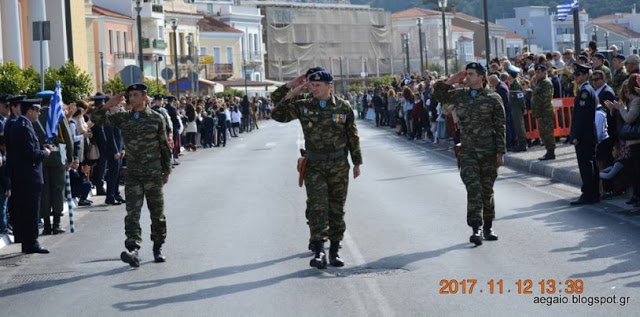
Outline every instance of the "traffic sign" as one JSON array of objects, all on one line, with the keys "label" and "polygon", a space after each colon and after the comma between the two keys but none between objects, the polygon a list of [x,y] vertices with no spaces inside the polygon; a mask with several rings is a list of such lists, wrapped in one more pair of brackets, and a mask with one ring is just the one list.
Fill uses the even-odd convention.
[{"label": "traffic sign", "polygon": [[164,68],[161,72],[161,76],[164,80],[168,81],[173,78],[174,74],[174,73],[173,69],[169,68]]},{"label": "traffic sign", "polygon": [[129,86],[136,83],[141,83],[142,81],[142,76],[140,68],[136,65],[129,65],[122,69],[120,73],[120,77],[127,87],[128,86]]},{"label": "traffic sign", "polygon": [[202,64],[213,64],[214,62],[214,57],[212,56],[200,56],[199,59],[199,63]]}]

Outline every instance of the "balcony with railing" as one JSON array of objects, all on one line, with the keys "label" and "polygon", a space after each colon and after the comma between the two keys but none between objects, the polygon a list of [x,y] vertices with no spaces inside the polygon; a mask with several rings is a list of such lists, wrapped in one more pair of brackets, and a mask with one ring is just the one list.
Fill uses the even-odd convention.
[{"label": "balcony with railing", "polygon": [[154,39],[153,42],[153,48],[158,49],[166,49],[168,45],[167,45],[166,41],[165,41],[161,39]]},{"label": "balcony with railing", "polygon": [[113,54],[115,62],[114,63],[115,68],[117,72],[118,72],[125,67],[131,65],[137,65],[136,54],[132,52],[119,52]]},{"label": "balcony with railing", "polygon": [[[150,0],[145,0],[141,5],[141,10],[140,14],[142,18],[164,19],[164,7],[162,3],[163,2],[159,2]],[[135,9],[135,2],[134,7]]]}]

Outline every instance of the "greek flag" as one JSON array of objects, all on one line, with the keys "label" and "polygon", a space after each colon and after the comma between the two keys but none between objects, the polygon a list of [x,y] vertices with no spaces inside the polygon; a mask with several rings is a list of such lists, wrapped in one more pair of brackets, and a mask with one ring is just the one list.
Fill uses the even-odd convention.
[{"label": "greek flag", "polygon": [[579,4],[578,0],[571,0],[573,1],[568,1],[557,5],[557,17],[559,21],[565,21],[570,12],[575,11],[579,9]]},{"label": "greek flag", "polygon": [[55,88],[53,97],[52,97],[48,114],[47,122],[46,126],[47,142],[49,142],[58,135],[58,125],[60,120],[63,116],[63,107],[61,93],[60,81],[58,81]]}]

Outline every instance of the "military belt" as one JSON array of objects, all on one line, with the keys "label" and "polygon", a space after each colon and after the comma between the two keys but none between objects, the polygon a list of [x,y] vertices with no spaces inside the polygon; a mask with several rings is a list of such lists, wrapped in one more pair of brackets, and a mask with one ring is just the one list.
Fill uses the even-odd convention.
[{"label": "military belt", "polygon": [[337,159],[346,157],[346,152],[344,149],[335,152],[327,153],[315,153],[307,151],[305,155],[306,158],[310,161],[324,161]]}]

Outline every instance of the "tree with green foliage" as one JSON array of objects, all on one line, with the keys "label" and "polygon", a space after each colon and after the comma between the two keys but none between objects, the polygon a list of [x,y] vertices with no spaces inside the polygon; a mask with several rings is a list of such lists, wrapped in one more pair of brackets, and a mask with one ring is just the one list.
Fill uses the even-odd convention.
[{"label": "tree with green foliage", "polygon": [[25,94],[30,84],[27,78],[25,78],[24,73],[20,67],[12,61],[8,61],[0,65],[0,92],[15,95]]},{"label": "tree with green foliage", "polygon": [[374,87],[377,86],[390,86],[393,80],[393,76],[386,76],[384,77],[374,77],[369,79],[369,85]]},{"label": "tree with green foliage", "polygon": [[45,71],[45,89],[54,90],[57,81],[60,81],[62,90],[61,94],[64,103],[69,103],[74,102],[89,95],[92,88],[92,83],[90,77],[76,65],[71,61],[67,61],[63,66],[57,69],[50,67]]},{"label": "tree with green foliage", "polygon": [[125,91],[127,87],[120,77],[118,76],[117,76],[109,80],[104,83],[104,93],[113,95]]},{"label": "tree with green foliage", "polygon": [[158,83],[154,80],[152,80],[144,79],[143,83],[148,86],[147,94],[150,96],[154,96],[158,94],[165,95],[169,95],[169,91],[162,86],[163,85]]},{"label": "tree with green foliage", "polygon": [[23,70],[23,75],[27,81],[27,86],[25,89],[25,94],[30,97],[41,91],[41,87],[40,74],[31,66],[28,68]]}]

